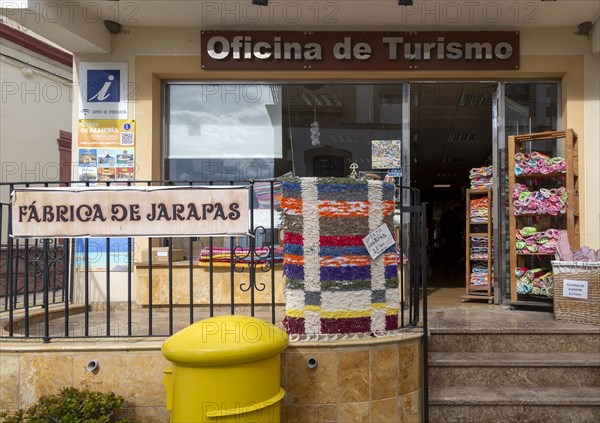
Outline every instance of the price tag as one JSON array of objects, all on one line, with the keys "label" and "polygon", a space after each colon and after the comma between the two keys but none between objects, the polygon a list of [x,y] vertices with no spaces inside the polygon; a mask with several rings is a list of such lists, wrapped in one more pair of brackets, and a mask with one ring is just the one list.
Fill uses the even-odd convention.
[{"label": "price tag", "polygon": [[369,253],[372,259],[376,259],[379,256],[391,246],[395,244],[395,241],[387,225],[383,223],[382,225],[369,234],[363,238],[363,242]]},{"label": "price tag", "polygon": [[588,281],[574,280],[565,279],[563,285],[563,297],[582,299],[588,299]]}]

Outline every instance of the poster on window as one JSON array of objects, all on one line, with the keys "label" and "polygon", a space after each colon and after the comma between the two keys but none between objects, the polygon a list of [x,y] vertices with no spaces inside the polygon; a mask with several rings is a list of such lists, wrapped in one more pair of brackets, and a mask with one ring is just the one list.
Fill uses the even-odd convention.
[{"label": "poster on window", "polygon": [[128,66],[127,62],[81,62],[79,66],[80,100],[79,119],[127,119],[128,87]]},{"label": "poster on window", "polygon": [[401,140],[371,140],[372,152],[372,169],[380,169],[401,168]]},{"label": "poster on window", "polygon": [[[83,119],[78,122],[78,140],[77,144],[78,166],[77,180],[90,186],[95,186],[97,182],[114,182],[118,185],[124,185],[135,179],[135,121],[122,119]],[[114,272],[127,271],[127,238],[111,238],[108,247],[105,238],[88,238],[88,271],[105,271],[109,269]],[[85,256],[85,242],[82,238],[76,240],[76,259],[78,264],[83,263]]]},{"label": "poster on window", "polygon": [[80,120],[78,124],[78,172],[77,179],[82,182],[115,182],[125,183],[134,180],[135,156],[135,122],[131,120]]}]

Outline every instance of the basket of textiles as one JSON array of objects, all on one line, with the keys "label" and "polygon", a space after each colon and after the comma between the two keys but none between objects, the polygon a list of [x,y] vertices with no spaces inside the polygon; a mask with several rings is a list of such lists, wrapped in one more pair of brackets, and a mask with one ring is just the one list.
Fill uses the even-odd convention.
[{"label": "basket of textiles", "polygon": [[555,289],[554,306],[554,314],[556,319],[570,322],[600,325],[600,261],[591,262],[561,261],[551,261],[553,269]]}]

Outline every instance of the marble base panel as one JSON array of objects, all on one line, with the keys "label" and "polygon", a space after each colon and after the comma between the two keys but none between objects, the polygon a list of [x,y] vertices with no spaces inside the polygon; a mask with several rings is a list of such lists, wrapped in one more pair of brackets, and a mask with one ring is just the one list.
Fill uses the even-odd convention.
[{"label": "marble base panel", "polygon": [[[396,337],[370,338],[354,340],[321,342],[296,342],[291,344],[283,355],[281,379],[286,395],[282,403],[282,422],[417,422],[421,420],[423,408],[422,396],[423,380],[422,340],[420,335],[404,335]],[[311,359],[317,361],[315,368],[308,365]]]},{"label": "marble base panel", "polygon": [[[409,333],[388,337],[319,342],[293,342],[281,355],[280,383],[287,393],[281,403],[282,422],[419,422],[423,412],[423,376],[422,335]],[[161,355],[161,340],[145,340],[124,342],[95,340],[88,342],[58,341],[47,344],[32,342],[7,342],[0,345],[0,402],[2,410],[8,410],[29,407],[43,395],[57,394],[65,386],[104,392],[113,392],[124,397],[125,403],[122,417],[133,417],[145,422],[160,423],[170,421],[165,406],[166,392],[163,383],[164,369],[172,364]],[[91,373],[86,368],[90,360],[99,360],[98,372]],[[313,369],[306,364],[311,357],[318,361]]]}]

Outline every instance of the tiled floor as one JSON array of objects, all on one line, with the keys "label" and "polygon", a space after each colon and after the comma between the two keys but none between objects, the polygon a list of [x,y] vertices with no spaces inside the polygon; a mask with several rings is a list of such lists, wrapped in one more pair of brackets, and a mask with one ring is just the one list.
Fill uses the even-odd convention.
[{"label": "tiled floor", "polygon": [[441,330],[445,328],[464,328],[485,330],[486,327],[492,330],[502,329],[507,330],[538,330],[542,329],[547,332],[581,331],[587,333],[600,333],[600,326],[567,322],[556,320],[552,308],[540,308],[530,309],[518,308],[512,311],[508,305],[501,305],[489,304],[484,301],[473,301],[461,302],[461,296],[465,291],[464,287],[448,288],[429,288],[428,303],[429,314],[428,312],[429,325],[431,330]]},{"label": "tiled floor", "polygon": [[[441,331],[462,329],[471,330],[531,331],[553,333],[570,332],[595,333],[600,334],[600,326],[570,323],[556,320],[551,308],[538,308],[530,310],[518,309],[512,311],[508,305],[489,304],[485,301],[461,301],[461,297],[464,293],[464,287],[452,287],[434,286],[428,290],[428,323],[430,331]],[[175,308],[171,316],[167,308],[154,308],[151,318],[146,308],[132,311],[132,320],[131,331],[133,336],[147,336],[151,319],[152,322],[152,336],[169,336],[169,333],[174,333],[190,324],[190,311],[186,308]],[[69,317],[68,324],[71,336],[80,337],[100,337],[106,335],[107,312],[103,311],[90,312],[87,317],[89,328],[86,333],[84,323],[86,316],[80,311],[76,314],[72,311]],[[128,314],[126,310],[119,310],[110,312],[110,337],[127,337],[129,332],[128,327]],[[50,337],[63,337],[65,332],[65,319],[62,317],[50,320]],[[30,336],[43,336],[43,318],[30,325]],[[271,322],[271,309],[266,307],[256,307],[255,316]],[[209,309],[198,307],[194,309],[193,322],[210,316]],[[275,322],[281,322],[284,311],[282,306],[275,309]],[[230,314],[229,307],[215,309],[214,315]],[[250,315],[249,307],[238,307],[235,312],[239,314]],[[23,333],[22,328],[16,331],[19,335]]]}]

